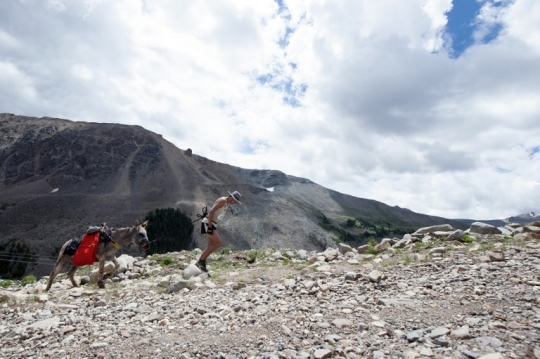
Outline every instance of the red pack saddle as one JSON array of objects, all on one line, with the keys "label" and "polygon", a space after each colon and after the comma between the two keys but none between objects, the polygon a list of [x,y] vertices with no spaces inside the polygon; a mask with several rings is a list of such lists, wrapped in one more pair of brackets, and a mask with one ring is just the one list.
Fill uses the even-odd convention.
[{"label": "red pack saddle", "polygon": [[93,264],[96,260],[100,234],[100,232],[98,231],[94,233],[89,233],[85,234],[81,242],[72,259],[72,263],[76,266],[80,266],[89,265]]}]

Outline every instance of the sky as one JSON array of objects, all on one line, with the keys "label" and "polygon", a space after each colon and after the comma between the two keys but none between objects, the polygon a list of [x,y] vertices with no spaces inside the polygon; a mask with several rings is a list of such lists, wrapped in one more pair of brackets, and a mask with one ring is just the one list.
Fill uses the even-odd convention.
[{"label": "sky", "polygon": [[540,2],[536,0],[255,0],[1,0],[0,5],[0,112],[37,117],[53,117],[81,121],[139,125],[162,136],[180,148],[219,162],[250,169],[271,169],[311,180],[323,186],[356,197],[372,199],[418,212],[448,218],[497,219],[540,210]]}]

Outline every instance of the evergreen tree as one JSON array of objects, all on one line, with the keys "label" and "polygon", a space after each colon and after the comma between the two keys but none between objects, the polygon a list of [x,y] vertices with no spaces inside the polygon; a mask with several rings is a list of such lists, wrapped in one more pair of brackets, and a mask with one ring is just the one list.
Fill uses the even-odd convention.
[{"label": "evergreen tree", "polygon": [[19,238],[12,238],[4,242],[0,243],[0,277],[8,279],[19,279],[23,277],[27,271],[27,267],[29,264],[33,267],[37,261],[38,257],[35,250],[34,250],[27,244]]},{"label": "evergreen tree", "polygon": [[177,209],[171,208],[158,208],[148,213],[145,219],[149,221],[147,228],[148,237],[151,242],[151,246],[147,252],[149,255],[157,253],[159,254],[189,249],[194,226],[190,218]]}]

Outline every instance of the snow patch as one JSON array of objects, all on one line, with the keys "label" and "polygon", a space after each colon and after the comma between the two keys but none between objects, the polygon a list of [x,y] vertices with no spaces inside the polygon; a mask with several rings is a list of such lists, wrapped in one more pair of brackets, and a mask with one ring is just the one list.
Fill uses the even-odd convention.
[{"label": "snow patch", "polygon": [[274,187],[269,187],[271,188],[267,188],[266,187],[267,191],[272,192],[274,191]]},{"label": "snow patch", "polygon": [[58,191],[59,189],[60,188],[56,188],[54,189],[49,193],[54,193]]}]

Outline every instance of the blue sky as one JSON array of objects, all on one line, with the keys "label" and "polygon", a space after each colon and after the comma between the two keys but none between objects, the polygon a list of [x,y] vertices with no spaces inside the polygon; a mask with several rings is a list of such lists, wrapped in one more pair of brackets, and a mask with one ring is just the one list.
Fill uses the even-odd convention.
[{"label": "blue sky", "polygon": [[[417,212],[451,218],[492,219],[539,211],[537,200],[540,196],[540,109],[537,104],[540,93],[540,2],[536,0],[419,0],[397,1],[349,0],[237,0],[182,2],[171,0],[0,0],[0,112],[40,117],[49,116],[79,121],[110,122],[139,125],[162,135],[177,146],[213,160],[251,169],[273,169],[311,180],[326,187],[358,197],[373,199]],[[201,133],[210,133],[216,136],[201,138]]]},{"label": "blue sky", "polygon": [[475,27],[476,16],[478,15],[481,4],[474,0],[454,0],[452,9],[447,13],[448,21],[446,28],[452,40],[452,49],[455,55],[458,56],[474,43],[473,34]]},{"label": "blue sky", "polygon": [[510,2],[481,0],[452,0],[453,5],[451,10],[447,12],[448,22],[446,26],[446,30],[450,36],[451,40],[452,57],[459,57],[466,49],[475,44],[479,43],[483,44],[488,43],[496,39],[503,26],[499,23],[490,24],[487,33],[483,34],[480,39],[475,39],[474,35],[483,24],[479,18],[480,13],[483,6],[501,7],[510,5]]}]

